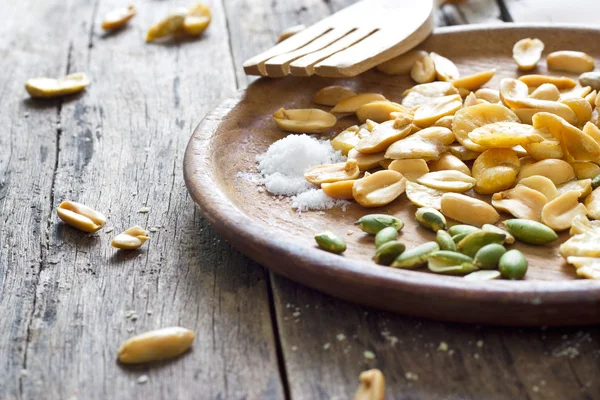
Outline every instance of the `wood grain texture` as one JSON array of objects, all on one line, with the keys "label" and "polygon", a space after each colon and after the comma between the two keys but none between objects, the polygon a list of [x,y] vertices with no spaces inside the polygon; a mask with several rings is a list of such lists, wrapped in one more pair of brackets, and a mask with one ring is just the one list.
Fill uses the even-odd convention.
[{"label": "wood grain texture", "polygon": [[[169,11],[173,4],[146,2],[128,28],[110,35],[97,30],[102,14],[123,4],[117,1],[54,2],[30,19],[32,26],[44,27],[39,21],[51,15],[53,27],[36,31],[45,39],[26,51],[45,53],[12,66],[13,55],[9,55],[5,71],[14,71],[14,76],[2,84],[17,100],[4,104],[14,122],[5,121],[14,133],[0,139],[14,149],[11,158],[0,163],[10,179],[11,192],[2,202],[2,213],[10,225],[2,225],[2,236],[11,247],[2,264],[13,263],[4,280],[2,298],[2,329],[1,350],[9,349],[11,358],[0,357],[4,369],[0,382],[8,386],[0,392],[1,399],[216,398],[281,398],[283,394],[277,363],[264,269],[242,257],[223,242],[198,214],[185,189],[181,173],[182,153],[192,128],[213,104],[236,89],[222,4],[213,1],[214,19],[205,36],[196,40],[170,41],[147,45],[143,40],[146,28]],[[136,367],[118,366],[115,352],[122,341],[139,332],[178,324],[196,331],[197,338],[192,351],[172,361]],[[22,120],[24,91],[20,88],[28,74],[43,73],[56,75],[78,71],[89,73],[92,84],[82,95],[61,103],[29,110],[31,120]],[[86,235],[60,222],[52,210],[63,199],[77,200],[107,214],[112,231]],[[137,252],[119,252],[109,246],[110,238],[133,224],[156,229],[149,243]],[[39,235],[44,233],[49,214],[49,242],[39,262]],[[14,21],[28,20],[32,2],[23,2]],[[33,39],[25,24],[21,37],[23,42]],[[30,160],[26,176],[21,170],[23,156]],[[148,374],[148,383],[136,384],[137,378]],[[23,226],[34,231],[23,241]],[[20,368],[27,368],[18,391]],[[30,137],[17,145],[16,134]],[[137,213],[142,206],[150,207],[149,213]],[[58,157],[56,173],[53,179],[54,157]],[[25,344],[26,328],[29,321],[29,340]],[[60,31],[62,36],[50,35],[51,30]],[[61,130],[56,130],[57,111]],[[37,147],[47,147],[47,156]],[[53,183],[53,199],[48,198]]]}]

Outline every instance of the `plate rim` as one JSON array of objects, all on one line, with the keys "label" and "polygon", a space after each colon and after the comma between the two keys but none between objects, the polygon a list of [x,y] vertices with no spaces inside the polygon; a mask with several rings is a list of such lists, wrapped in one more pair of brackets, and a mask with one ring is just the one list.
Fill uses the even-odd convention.
[{"label": "plate rim", "polygon": [[[417,293],[435,295],[450,301],[476,301],[484,307],[496,305],[518,305],[544,308],[553,311],[547,315],[555,315],[558,310],[564,311],[576,305],[595,305],[597,309],[587,320],[567,318],[569,324],[589,324],[600,322],[600,283],[591,280],[549,281],[502,281],[470,282],[468,289],[460,278],[431,274],[426,274],[428,279],[422,279],[424,273],[417,271],[387,268],[360,260],[345,258],[340,263],[340,256],[323,251],[317,248],[299,244],[287,238],[280,238],[275,241],[265,239],[262,234],[266,225],[246,215],[219,189],[219,185],[211,174],[203,174],[201,179],[196,179],[195,174],[200,166],[211,160],[211,140],[223,117],[232,110],[244,96],[246,89],[240,89],[231,97],[223,101],[206,115],[194,130],[186,148],[183,162],[184,178],[187,189],[203,215],[222,237],[239,250],[254,260],[277,273],[323,292],[349,301],[392,311],[399,311],[398,307],[377,305],[357,299],[350,294],[344,295],[320,285],[311,284],[297,276],[298,271],[291,272],[289,267],[276,261],[283,257],[293,257],[292,265],[301,265],[308,278],[314,276],[331,277],[336,275],[339,283],[356,284],[357,279],[366,284],[408,295]],[[600,27],[574,24],[559,24],[553,25],[508,23],[494,26],[480,24],[436,28],[433,35],[486,30],[555,29],[590,30],[600,34]],[[413,312],[403,309],[404,314],[452,321],[499,324],[487,317],[466,316],[461,318],[439,315],[434,312]],[[531,320],[503,321],[499,325],[542,325],[536,318]],[[544,325],[565,325],[561,322],[555,323],[547,317],[542,319]]]}]

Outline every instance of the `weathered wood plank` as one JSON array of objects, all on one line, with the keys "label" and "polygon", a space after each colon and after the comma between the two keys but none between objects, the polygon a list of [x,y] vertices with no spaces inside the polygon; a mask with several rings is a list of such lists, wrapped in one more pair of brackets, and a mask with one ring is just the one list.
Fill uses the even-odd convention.
[{"label": "weathered wood plank", "polygon": [[593,0],[579,0],[575,2],[571,2],[558,0],[546,0],[542,2],[534,0],[503,0],[512,18],[516,22],[538,22],[571,23],[598,24],[598,15],[600,15],[600,2]]},{"label": "weathered wood plank", "polygon": [[[21,394],[21,371],[28,363],[27,341],[36,288],[40,276],[41,260],[46,251],[47,236],[46,232],[50,209],[51,189],[56,157],[57,112],[60,101],[39,102],[30,100],[22,85],[28,78],[41,75],[60,75],[64,73],[67,60],[68,44],[65,32],[56,30],[52,25],[38,23],[53,11],[53,5],[45,2],[7,0],[0,3],[0,11],[3,21],[0,27],[0,110],[0,205],[0,333],[0,398],[5,399],[19,398]],[[54,15],[54,21],[58,24],[67,24],[68,16]]]},{"label": "weathered wood plank", "polygon": [[501,15],[498,3],[494,0],[467,0],[454,3],[446,3],[440,7],[440,11],[442,18],[437,20],[439,25],[483,24],[487,24],[502,23]]},{"label": "weathered wood plank", "polygon": [[[58,161],[53,208],[63,199],[74,199],[106,213],[113,231],[86,235],[63,224],[52,213],[49,249],[43,261],[28,349],[27,376],[23,380],[23,398],[99,399],[116,398],[281,398],[283,394],[277,363],[264,270],[224,244],[198,214],[184,187],[181,169],[183,152],[192,129],[212,106],[235,91],[235,77],[232,72],[226,25],[221,2],[213,1],[213,21],[205,36],[197,40],[144,44],[144,32],[150,24],[165,15],[173,4],[145,1],[128,29],[107,36],[99,31],[98,23],[104,13],[123,4],[117,0],[88,1],[69,3],[54,2],[53,10],[79,22],[62,24],[73,44],[67,70],[88,72],[93,83],[83,95],[63,104],[60,114],[62,130],[58,145]],[[194,330],[198,336],[191,352],[171,362],[130,368],[116,364],[116,351],[121,342],[136,333],[177,324]],[[113,235],[134,224],[157,229],[140,252],[118,252],[108,246]],[[135,383],[141,375],[149,376],[146,384]],[[137,212],[143,206],[151,207],[148,213]]]}]

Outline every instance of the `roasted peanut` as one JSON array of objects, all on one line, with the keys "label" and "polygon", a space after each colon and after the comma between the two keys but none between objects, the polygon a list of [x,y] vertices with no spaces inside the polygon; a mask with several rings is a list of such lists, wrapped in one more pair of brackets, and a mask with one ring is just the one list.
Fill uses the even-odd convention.
[{"label": "roasted peanut", "polygon": [[384,156],[389,159],[417,159],[434,160],[439,158],[441,154],[448,150],[448,145],[454,141],[455,136],[449,129],[441,127],[429,127],[396,142],[389,146]]},{"label": "roasted peanut", "polygon": [[166,18],[150,27],[147,32],[146,37],[146,42],[150,42],[157,39],[176,34],[182,33],[184,21],[188,14],[188,10],[184,8],[179,8],[171,12]]},{"label": "roasted peanut", "polygon": [[600,175],[600,166],[591,162],[573,162],[571,164],[573,168],[576,175],[577,179],[581,180],[586,179],[592,179],[599,175]]},{"label": "roasted peanut", "polygon": [[587,216],[592,219],[596,220],[600,220],[600,188],[597,188],[585,198],[584,204],[587,210]]},{"label": "roasted peanut", "polygon": [[90,82],[87,76],[83,73],[74,73],[58,79],[40,77],[29,79],[25,84],[25,88],[31,97],[36,98],[51,98],[69,95],[77,93],[83,90],[88,86]]},{"label": "roasted peanut", "polygon": [[211,21],[211,12],[210,7],[202,3],[198,3],[188,8],[188,13],[184,19],[182,27],[185,33],[189,35],[197,36],[203,33],[208,27]]},{"label": "roasted peanut", "polygon": [[545,83],[535,89],[530,95],[530,97],[540,100],[555,101],[559,101],[561,93],[555,85],[549,83]]},{"label": "roasted peanut", "polygon": [[177,356],[188,350],[195,338],[195,334],[191,330],[179,327],[169,327],[147,332],[136,336],[129,339],[122,344],[118,351],[118,358],[121,363],[128,364],[134,364],[160,360]]},{"label": "roasted peanut", "polygon": [[295,133],[318,133],[330,128],[336,124],[337,120],[335,116],[319,109],[292,109],[286,110],[282,108],[273,114],[273,119],[280,128],[287,131]]},{"label": "roasted peanut", "polygon": [[591,120],[593,110],[591,106],[588,101],[584,98],[578,97],[572,97],[561,100],[560,103],[567,105],[575,114],[577,119],[576,125],[579,127],[584,127],[582,126]]},{"label": "roasted peanut", "polygon": [[541,193],[545,196],[548,201],[552,200],[557,197],[559,193],[554,183],[548,177],[538,175],[534,175],[523,179],[519,181],[519,185],[523,185],[528,187]]},{"label": "roasted peanut", "polygon": [[74,227],[85,232],[95,232],[102,228],[106,222],[106,217],[102,214],[80,203],[68,201],[63,201],[57,209],[57,213],[61,220]]},{"label": "roasted peanut", "polygon": [[593,71],[595,65],[594,60],[592,57],[585,53],[577,51],[557,51],[549,54],[546,59],[549,70],[558,70],[581,74],[581,73]]},{"label": "roasted peanut", "polygon": [[331,140],[331,145],[334,149],[342,152],[342,154],[347,155],[350,150],[354,149],[360,140],[364,137],[370,135],[370,132],[366,129],[355,125],[350,127],[338,134],[335,138]]},{"label": "roasted peanut", "polygon": [[348,160],[356,160],[357,164],[360,171],[365,171],[379,166],[381,162],[385,160],[384,152],[376,153],[363,153],[355,149],[353,149],[348,152]]},{"label": "roasted peanut", "polygon": [[462,145],[458,144],[454,144],[449,146],[450,153],[459,159],[463,161],[470,161],[475,159],[482,153],[480,152],[471,150]]},{"label": "roasted peanut", "polygon": [[479,104],[476,95],[472,92],[466,96],[466,97],[463,102],[463,107],[468,107]]},{"label": "roasted peanut", "polygon": [[577,84],[577,82],[569,78],[565,77],[558,77],[542,75],[532,74],[530,75],[525,75],[520,77],[519,80],[524,83],[529,87],[536,87],[540,86],[545,83],[551,83],[555,85],[559,90],[566,89],[570,89],[574,88]]},{"label": "roasted peanut", "polygon": [[405,190],[407,180],[399,172],[388,170],[382,170],[357,180],[353,183],[353,197],[362,207],[376,207],[383,206],[390,203],[402,194]]},{"label": "roasted peanut", "polygon": [[102,30],[112,30],[119,29],[126,25],[130,19],[132,19],[136,14],[136,10],[134,6],[130,4],[127,8],[122,8],[114,10],[108,13],[103,20],[101,26]]},{"label": "roasted peanut", "polygon": [[115,237],[111,242],[111,246],[120,249],[127,250],[131,250],[136,249],[142,246],[144,242],[150,239],[148,236],[148,232],[139,226],[136,225],[126,230],[120,234]]},{"label": "roasted peanut", "polygon": [[449,152],[445,152],[447,153],[442,154],[439,159],[431,162],[429,166],[430,171],[434,171],[453,170],[461,172],[467,175],[471,176],[471,172],[466,164],[457,157]]},{"label": "roasted peanut", "polygon": [[543,207],[541,214],[541,221],[555,231],[565,230],[571,227],[573,219],[578,215],[585,216],[587,212],[586,207],[578,202],[579,197],[579,193],[572,191],[562,194],[549,202]]},{"label": "roasted peanut", "polygon": [[410,74],[411,78],[416,82],[421,84],[426,83],[433,82],[436,77],[436,71],[434,62],[431,56],[429,55],[415,61],[411,69]]},{"label": "roasted peanut", "polygon": [[[539,135],[543,137],[544,141],[536,143],[531,143],[523,146],[529,155],[532,157],[531,160],[540,160],[553,158],[558,159],[563,158],[563,152],[561,144],[546,128],[539,126],[536,128]],[[522,109],[517,111],[524,110]]]},{"label": "roasted peanut", "polygon": [[550,179],[556,186],[576,178],[575,177],[575,173],[571,165],[564,160],[552,159],[545,159],[522,167],[517,178],[517,182],[528,177],[537,175],[544,176]]},{"label": "roasted peanut", "polygon": [[478,99],[482,99],[487,101],[490,103],[498,103],[501,101],[500,98],[500,94],[499,90],[487,88],[481,88],[476,91],[475,94],[476,95]]},{"label": "roasted peanut", "polygon": [[557,185],[557,190],[559,195],[563,194],[567,192],[573,191],[578,193],[580,199],[590,194],[592,190],[592,179],[585,179],[581,180],[572,180],[562,184]]},{"label": "roasted peanut", "polygon": [[434,126],[444,127],[451,130],[452,128],[452,126],[453,116],[449,115],[441,118],[436,121],[433,125]]},{"label": "roasted peanut", "polygon": [[406,193],[407,197],[412,203],[418,207],[427,207],[434,208],[440,211],[441,207],[441,198],[446,192],[435,189],[413,182],[408,181],[406,185]]},{"label": "roasted peanut", "polygon": [[464,77],[452,80],[452,84],[457,88],[463,88],[472,91],[474,91],[478,89],[486,83],[495,75],[496,69],[491,70],[482,72],[471,75]]},{"label": "roasted peanut", "polygon": [[474,190],[479,193],[484,194],[491,194],[511,187],[515,182],[520,167],[519,160],[513,149],[507,149],[495,148],[484,151],[473,163],[472,174],[476,181]]},{"label": "roasted peanut", "polygon": [[508,107],[515,108],[512,103],[517,99],[524,98],[528,97],[529,91],[527,85],[517,79],[505,78],[500,81],[500,88],[499,92],[502,103]]},{"label": "roasted peanut", "polygon": [[330,106],[334,106],[346,99],[357,95],[353,90],[342,86],[329,86],[323,88],[316,92],[312,99],[313,102],[320,105]]},{"label": "roasted peanut", "polygon": [[435,68],[435,72],[438,80],[443,81],[451,81],[459,78],[460,74],[456,66],[452,61],[447,58],[440,55],[434,52],[431,52],[430,55],[434,63]]},{"label": "roasted peanut", "polygon": [[388,169],[401,173],[405,178],[412,182],[416,181],[420,177],[428,173],[429,169],[427,163],[422,159],[405,159],[401,160],[396,160],[392,161],[388,167]]},{"label": "roasted peanut", "polygon": [[466,195],[455,193],[445,193],[441,199],[441,211],[445,216],[466,224],[477,226],[481,226],[485,224],[495,224],[499,219],[499,215],[492,206],[485,202]]},{"label": "roasted peanut", "polygon": [[541,142],[545,139],[539,134],[537,129],[532,126],[515,122],[498,122],[479,127],[469,132],[468,137],[472,142],[485,148],[511,148],[515,146],[527,145],[528,144]]},{"label": "roasted peanut", "polygon": [[432,125],[441,118],[450,115],[454,115],[462,106],[462,101],[459,95],[450,95],[434,99],[426,104],[423,105],[415,111],[413,122],[418,126],[422,128],[428,127]]},{"label": "roasted peanut", "polygon": [[344,98],[338,103],[335,106],[331,111],[331,113],[355,113],[362,106],[368,103],[376,101],[380,101],[387,100],[383,95],[376,93],[363,93],[352,96]]},{"label": "roasted peanut", "polygon": [[[513,110],[526,109],[531,109],[532,110],[531,120],[537,114],[542,112],[554,114],[564,119],[570,123],[577,123],[577,116],[573,110],[567,105],[557,102],[527,98],[515,98],[511,99],[505,98],[505,99]],[[523,116],[525,114],[518,114]]]},{"label": "roasted peanut", "polygon": [[513,58],[520,70],[530,70],[535,68],[540,59],[545,46],[542,40],[527,38],[517,41],[513,47]]},{"label": "roasted peanut", "polygon": [[329,183],[325,183],[321,184],[321,188],[326,195],[333,198],[338,199],[350,200],[353,199],[352,190],[353,185],[356,180],[348,180],[344,181],[341,181]]},{"label": "roasted peanut", "polygon": [[278,38],[277,43],[279,43],[291,37],[305,29],[306,29],[306,26],[302,24],[298,24],[287,28],[283,30],[280,34]]},{"label": "roasted peanut", "polygon": [[430,172],[423,175],[417,179],[417,182],[421,184],[438,190],[456,192],[462,193],[472,188],[477,181],[469,175],[453,170],[445,170],[443,171]]},{"label": "roasted peanut", "polygon": [[363,105],[357,109],[356,114],[360,122],[364,122],[368,119],[379,123],[393,119],[390,113],[400,113],[407,117],[412,117],[412,112],[405,107],[397,103],[385,100],[381,100],[368,103]]},{"label": "roasted peanut", "polygon": [[452,128],[458,142],[469,150],[480,152],[485,151],[484,147],[476,144],[469,139],[468,134],[476,128],[492,123],[505,121],[510,122],[518,122],[518,118],[510,109],[498,104],[479,104],[474,106],[460,109],[455,113]]},{"label": "roasted peanut", "polygon": [[363,153],[375,153],[385,151],[390,145],[407,136],[411,130],[411,119],[400,117],[394,120],[384,122],[376,126],[371,130],[371,134],[362,139],[357,144],[355,149]]},{"label": "roasted peanut", "polygon": [[584,125],[583,132],[584,133],[591,137],[599,144],[600,144],[600,128],[598,127],[594,124],[590,122],[589,122]]},{"label": "roasted peanut", "polygon": [[560,100],[562,100],[570,98],[585,98],[592,90],[593,89],[589,86],[582,87],[578,85],[570,89],[561,90],[560,93]]},{"label": "roasted peanut", "polygon": [[420,50],[411,50],[411,51],[396,57],[377,66],[376,68],[380,71],[385,73],[389,75],[406,75],[410,73],[413,66],[417,60],[420,60],[429,55],[426,51]]},{"label": "roasted peanut", "polygon": [[498,210],[504,211],[513,215],[518,218],[531,220],[540,222],[542,209],[546,205],[547,201],[546,197],[542,193],[523,185],[518,185],[512,189],[496,193],[492,197],[492,205]]},{"label": "roasted peanut", "polygon": [[597,90],[594,90],[589,93],[589,94],[585,96],[585,100],[588,101],[593,110],[595,107],[595,100],[598,94]]},{"label": "roasted peanut", "polygon": [[428,103],[436,98],[459,93],[458,89],[453,86],[451,82],[431,82],[417,85],[407,90],[403,93],[403,99],[401,104],[409,108],[414,108]]},{"label": "roasted peanut", "polygon": [[356,179],[359,175],[360,171],[356,160],[350,159],[344,163],[318,165],[310,168],[304,172],[304,176],[307,181],[313,184],[318,185],[325,183],[330,183],[340,181]]}]

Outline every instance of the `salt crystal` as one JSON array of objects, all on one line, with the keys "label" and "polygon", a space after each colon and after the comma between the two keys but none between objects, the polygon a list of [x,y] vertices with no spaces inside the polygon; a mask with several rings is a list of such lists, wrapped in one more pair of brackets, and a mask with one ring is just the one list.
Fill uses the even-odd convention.
[{"label": "salt crystal", "polygon": [[147,213],[151,211],[151,208],[149,207],[143,206],[145,207],[142,207],[136,212],[141,213]]},{"label": "salt crystal", "polygon": [[406,372],[405,374],[405,378],[408,380],[413,381],[417,381],[419,378],[418,374],[410,372]]},{"label": "salt crystal", "polygon": [[146,375],[142,375],[137,379],[137,383],[140,384],[144,384],[148,382],[148,376]]},{"label": "salt crystal", "polygon": [[372,360],[373,359],[375,359],[375,354],[371,351],[367,351],[369,350],[363,352],[363,354],[364,358]]},{"label": "salt crystal", "polygon": [[311,189],[292,198],[292,208],[296,209],[300,212],[304,211],[313,210],[331,209],[339,205],[344,210],[351,203],[348,201],[335,199],[328,196],[320,189]]}]

